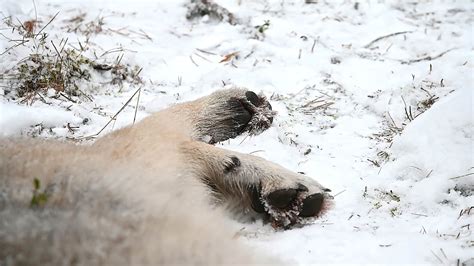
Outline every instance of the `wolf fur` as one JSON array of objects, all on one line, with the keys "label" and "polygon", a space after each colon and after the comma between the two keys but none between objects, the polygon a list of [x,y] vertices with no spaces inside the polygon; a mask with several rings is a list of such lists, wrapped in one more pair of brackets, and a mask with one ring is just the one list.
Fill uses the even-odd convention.
[{"label": "wolf fur", "polygon": [[[84,145],[48,140],[17,138],[0,138],[0,265],[108,265],[181,264],[273,263],[277,260],[249,249],[235,238],[235,231],[228,214],[241,217],[270,217],[275,227],[287,227],[298,224],[307,217],[317,217],[326,209],[331,199],[328,190],[312,179],[290,171],[258,157],[217,148],[209,144],[234,137],[246,131],[254,135],[271,125],[274,113],[264,97],[241,88],[233,88],[219,91],[194,101],[176,105],[147,117],[138,124],[115,131],[99,139],[92,144]],[[32,204],[32,197],[39,193],[48,198],[38,204]],[[39,180],[40,187],[35,190],[32,183],[35,178]]]}]

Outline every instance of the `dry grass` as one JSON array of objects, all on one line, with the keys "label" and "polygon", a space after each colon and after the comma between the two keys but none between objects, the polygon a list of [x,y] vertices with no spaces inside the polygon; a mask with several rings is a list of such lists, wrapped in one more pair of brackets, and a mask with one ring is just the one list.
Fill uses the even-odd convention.
[{"label": "dry grass", "polygon": [[[25,54],[26,49],[27,56],[17,61],[14,66],[0,74],[0,81],[6,89],[4,89],[6,96],[11,99],[18,99],[22,102],[30,104],[38,99],[42,100],[46,97],[61,97],[75,103],[78,96],[92,101],[92,98],[80,89],[80,84],[91,82],[91,72],[109,72],[110,83],[116,85],[125,82],[136,84],[144,83],[139,75],[142,69],[140,67],[122,63],[124,49],[120,47],[109,50],[98,56],[88,45],[88,41],[91,35],[100,33],[104,22],[101,18],[94,22],[83,23],[85,14],[81,14],[65,22],[71,23],[67,25],[68,31],[75,32],[86,37],[86,42],[79,42],[78,47],[71,45],[66,38],[52,40],[46,32],[46,28],[55,23],[58,12],[38,30],[39,23],[37,19],[22,22],[11,17],[3,18],[3,23],[9,31],[8,35],[0,33],[3,38],[14,44],[0,54],[0,57],[10,55]],[[113,53],[120,53],[113,61],[107,60],[105,56]],[[88,53],[95,55],[94,59],[84,55]],[[47,92],[53,90],[53,95]]]}]

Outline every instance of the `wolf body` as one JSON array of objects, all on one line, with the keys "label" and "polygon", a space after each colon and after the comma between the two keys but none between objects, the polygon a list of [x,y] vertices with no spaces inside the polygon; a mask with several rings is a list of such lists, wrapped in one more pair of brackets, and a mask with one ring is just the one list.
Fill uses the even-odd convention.
[{"label": "wolf body", "polygon": [[[229,217],[257,217],[268,220],[277,228],[288,228],[320,215],[327,209],[331,201],[329,191],[313,179],[290,171],[258,157],[217,148],[211,144],[248,132],[255,134],[269,127],[275,114],[265,97],[242,88],[232,88],[218,91],[206,97],[174,106],[151,115],[135,125],[112,132],[91,144],[81,145],[50,140],[15,138],[0,138],[0,265],[49,265],[53,264],[98,265],[180,264],[275,263],[279,261],[250,249],[235,238],[235,230]],[[34,179],[38,180],[36,189],[31,183]]]}]

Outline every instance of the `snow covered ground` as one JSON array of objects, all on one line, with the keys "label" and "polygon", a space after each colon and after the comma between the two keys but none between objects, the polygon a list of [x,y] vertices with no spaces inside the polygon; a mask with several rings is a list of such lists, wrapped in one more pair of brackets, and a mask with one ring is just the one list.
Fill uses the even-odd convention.
[{"label": "snow covered ground", "polygon": [[[138,88],[142,87],[138,105],[137,120],[171,104],[196,98],[229,84],[244,86],[268,95],[278,115],[270,129],[256,137],[244,136],[219,144],[226,148],[257,155],[313,177],[333,191],[336,204],[330,212],[313,224],[301,228],[280,232],[259,223],[242,225],[241,235],[246,242],[293,263],[425,264],[474,265],[474,161],[473,62],[474,48],[472,31],[474,4],[470,1],[312,1],[319,3],[305,4],[303,0],[241,0],[215,1],[234,14],[238,21],[236,26],[207,17],[187,21],[185,1],[137,1],[47,0],[25,1],[3,0],[0,4],[1,17],[10,15],[22,22],[37,18],[40,29],[59,11],[58,15],[44,30],[55,43],[68,37],[68,45],[78,47],[88,40],[87,56],[98,55],[97,63],[113,60],[123,54],[122,62],[140,68],[141,83],[110,84],[109,73],[93,73],[91,81],[79,83],[80,90],[93,98],[77,97],[73,99],[44,97],[26,104],[8,94],[10,80],[0,80],[0,135],[25,135],[72,140],[97,133],[124,104]],[[30,51],[20,46],[0,56],[0,73],[7,71]],[[133,122],[138,101],[135,97],[106,131],[120,128]],[[0,54],[13,44],[5,37],[12,37],[11,30],[1,25]],[[88,27],[98,24],[100,30],[88,32]]]}]

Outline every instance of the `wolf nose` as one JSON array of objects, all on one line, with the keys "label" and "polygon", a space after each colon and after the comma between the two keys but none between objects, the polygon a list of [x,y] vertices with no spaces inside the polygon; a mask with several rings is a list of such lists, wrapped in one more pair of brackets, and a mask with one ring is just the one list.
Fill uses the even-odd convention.
[{"label": "wolf nose", "polygon": [[317,193],[309,196],[303,200],[303,205],[299,215],[301,217],[309,217],[316,216],[322,209],[323,204],[324,200],[324,195],[321,193]]}]

